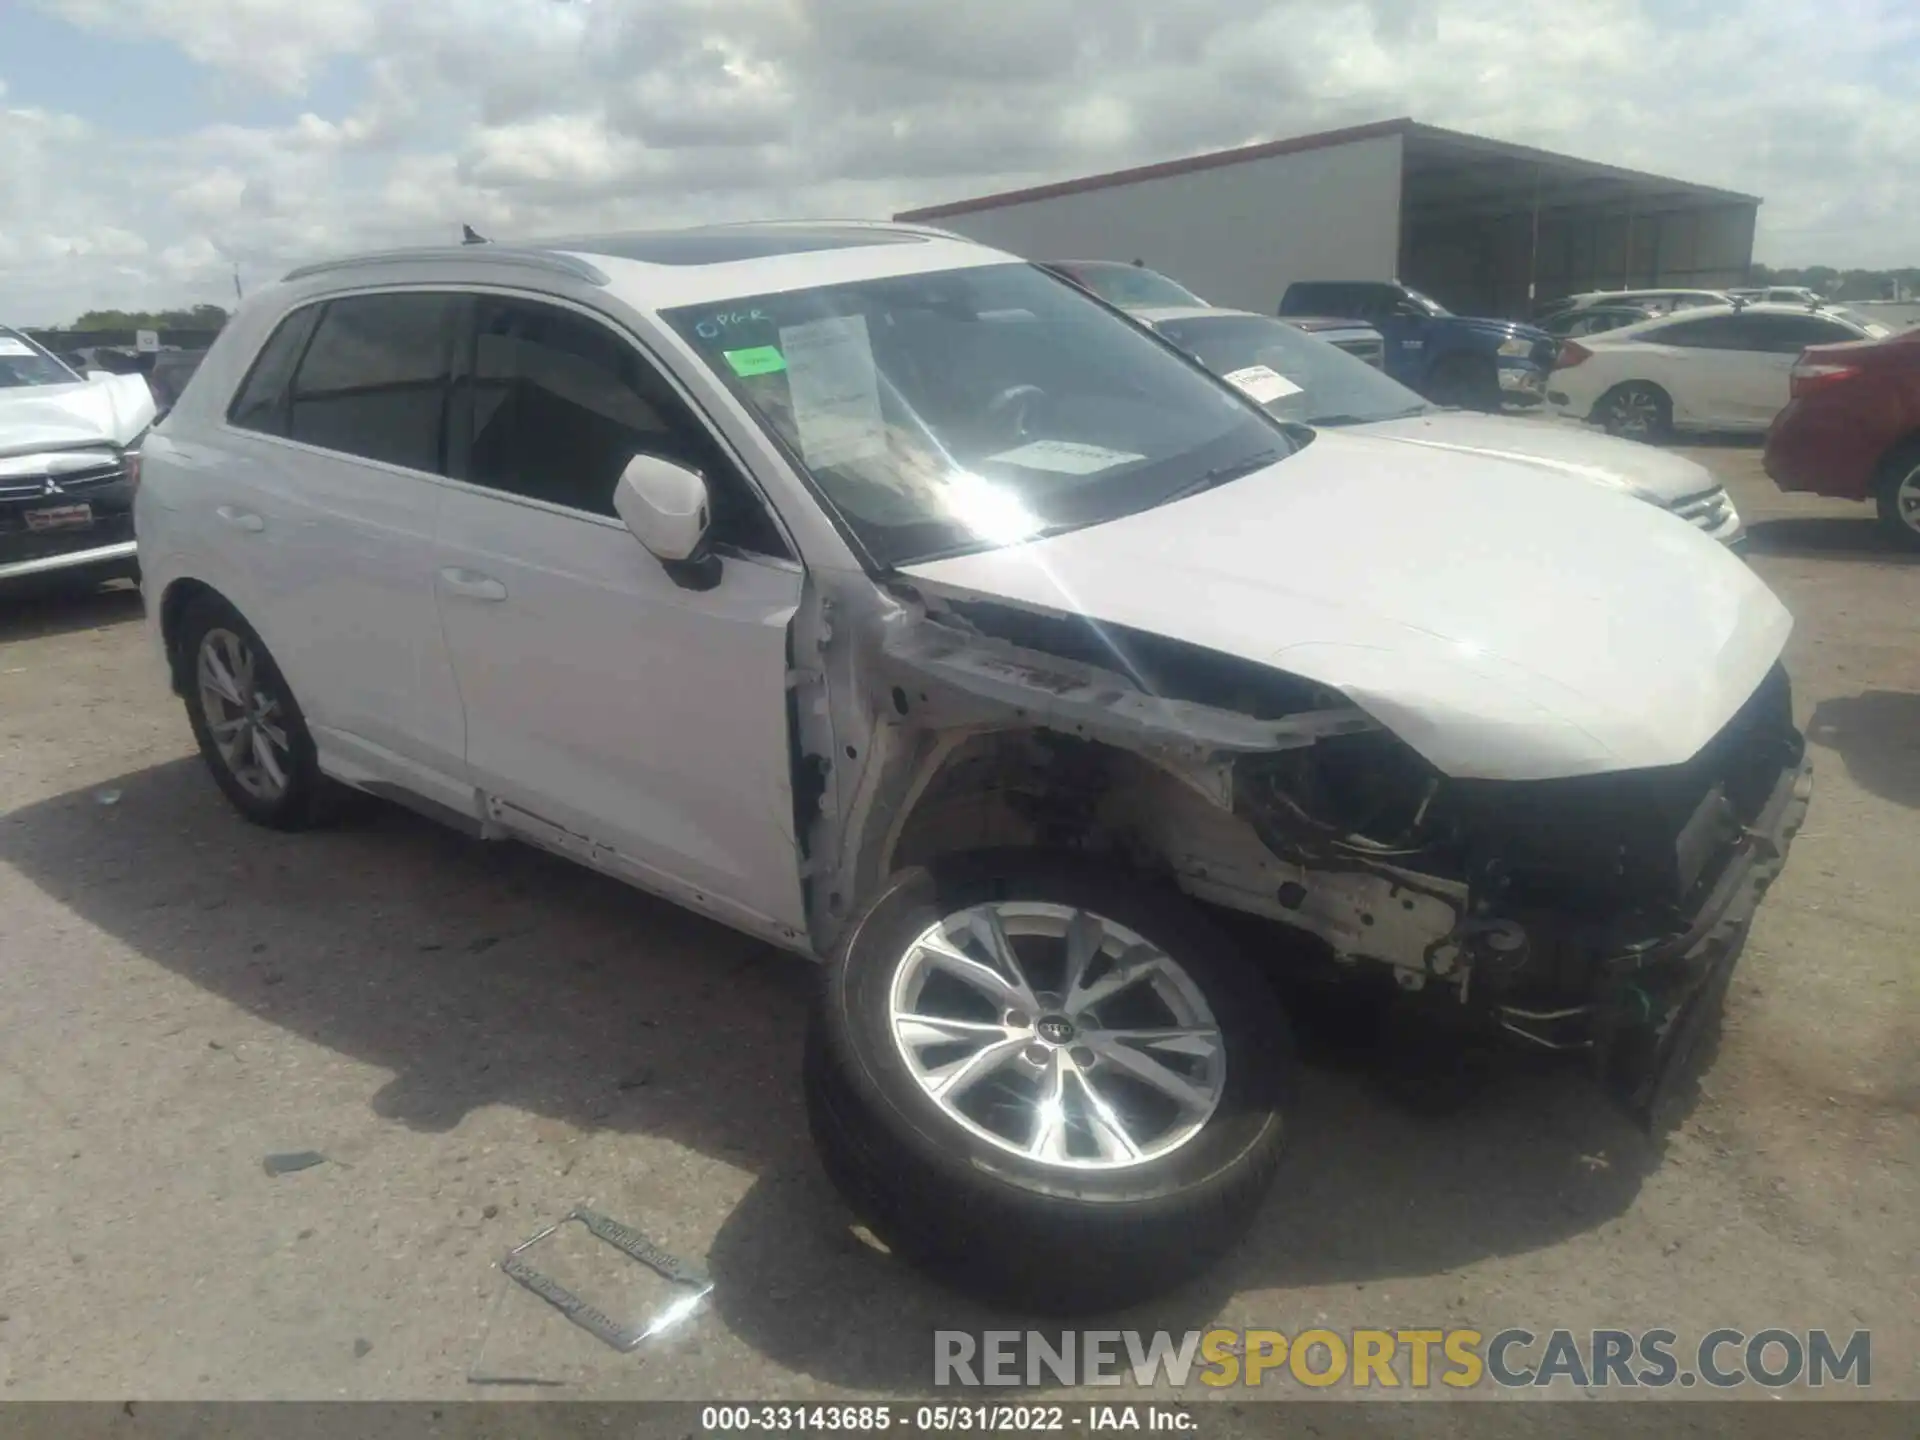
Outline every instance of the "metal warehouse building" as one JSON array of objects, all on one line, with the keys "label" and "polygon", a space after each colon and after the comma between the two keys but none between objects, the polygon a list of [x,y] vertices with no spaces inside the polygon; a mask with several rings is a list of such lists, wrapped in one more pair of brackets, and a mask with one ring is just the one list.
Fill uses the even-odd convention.
[{"label": "metal warehouse building", "polygon": [[1293,280],[1402,280],[1461,313],[1523,315],[1534,302],[1581,290],[1647,286],[1716,287],[1745,282],[1759,198],[1429,126],[1401,118],[908,211],[896,219],[931,223],[1033,259],[1142,259],[1216,303],[1270,313]]}]

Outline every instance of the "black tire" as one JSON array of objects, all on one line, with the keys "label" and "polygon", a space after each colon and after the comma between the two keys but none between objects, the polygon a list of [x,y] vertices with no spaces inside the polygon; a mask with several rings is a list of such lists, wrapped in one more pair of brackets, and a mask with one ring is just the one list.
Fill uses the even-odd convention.
[{"label": "black tire", "polygon": [[[1183,1284],[1222,1256],[1249,1226],[1274,1176],[1283,1144],[1282,1112],[1294,1060],[1285,1017],[1265,977],[1185,897],[1112,867],[1022,851],[977,855],[901,873],[868,909],[831,963],[806,1050],[805,1091],[811,1130],[830,1178],[853,1210],[890,1249],[956,1290],[1041,1313],[1081,1313],[1122,1308]],[[1164,1154],[1119,1168],[1077,1169],[1016,1154],[973,1132],[943,1111],[912,1074],[892,1036],[888,1005],[895,968],[911,940],[940,918],[990,900],[1047,902],[1087,910],[1150,941],[1180,967],[1204,997],[1219,1029],[1225,1071],[1217,1107],[1192,1137]]]},{"label": "black tire", "polygon": [[[332,787],[319,770],[315,748],[304,717],[283,676],[257,633],[231,605],[212,594],[191,601],[179,624],[177,656],[184,701],[193,732],[209,771],[227,798],[245,818],[264,827],[286,831],[304,830],[332,818]],[[255,660],[252,690],[275,701],[287,743],[286,786],[278,795],[264,796],[247,789],[216,743],[198,679],[199,656],[207,636],[217,631],[234,635],[250,647]]]},{"label": "black tire", "polygon": [[1593,416],[1608,433],[1617,437],[1649,443],[1663,443],[1672,437],[1672,399],[1659,385],[1637,381],[1621,384],[1610,391],[1596,404]]},{"label": "black tire", "polygon": [[1503,407],[1497,366],[1488,358],[1465,355],[1456,355],[1442,359],[1436,366],[1428,386],[1428,397],[1438,404],[1485,412],[1499,412]]},{"label": "black tire", "polygon": [[1895,448],[1882,463],[1875,489],[1876,506],[1883,532],[1903,549],[1920,551],[1920,505],[1910,508],[1902,503],[1901,490],[1906,487],[1915,494],[1920,494],[1920,438],[1914,438]]}]

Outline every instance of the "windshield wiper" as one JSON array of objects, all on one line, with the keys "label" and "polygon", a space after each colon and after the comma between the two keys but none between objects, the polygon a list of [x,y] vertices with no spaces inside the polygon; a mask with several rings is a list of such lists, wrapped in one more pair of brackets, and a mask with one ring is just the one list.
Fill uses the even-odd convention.
[{"label": "windshield wiper", "polygon": [[1164,504],[1183,499],[1242,477],[1266,466],[1281,458],[1281,452],[1276,448],[1270,448],[1233,462],[1212,468],[1163,498],[1160,503]]}]

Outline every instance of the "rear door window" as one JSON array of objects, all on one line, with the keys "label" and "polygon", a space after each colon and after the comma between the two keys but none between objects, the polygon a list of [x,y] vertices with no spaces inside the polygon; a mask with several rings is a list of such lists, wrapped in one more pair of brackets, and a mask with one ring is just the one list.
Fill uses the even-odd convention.
[{"label": "rear door window", "polygon": [[447,406],[455,335],[468,302],[456,293],[416,292],[352,296],[328,302],[292,386],[289,434],[298,441],[368,459],[431,473],[443,473]]}]

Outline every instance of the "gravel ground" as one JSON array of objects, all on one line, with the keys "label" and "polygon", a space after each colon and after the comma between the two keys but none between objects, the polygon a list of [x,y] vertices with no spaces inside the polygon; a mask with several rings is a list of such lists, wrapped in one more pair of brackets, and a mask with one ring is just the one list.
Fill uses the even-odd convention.
[{"label": "gravel ground", "polygon": [[[518,847],[484,846],[383,808],[331,832],[288,838],[241,824],[205,776],[141,638],[137,595],[111,592],[0,610],[0,1358],[4,1398],[474,1398],[479,1378],[564,1380],[567,1395],[701,1398],[913,1394],[930,1385],[931,1330],[1017,1324],[938,1293],[851,1235],[812,1158],[796,1087],[807,967],[604,879]],[[1642,1137],[1573,1076],[1520,1073],[1441,1116],[1394,1099],[1364,1066],[1324,1065],[1304,1077],[1290,1162],[1257,1231],[1221,1274],[1124,1322],[1131,1325],[1593,1327],[1873,1329],[1875,1393],[1920,1398],[1915,1366],[1920,999],[1912,901],[1920,839],[1920,566],[1877,545],[1864,508],[1779,497],[1747,447],[1698,450],[1730,483],[1755,532],[1755,564],[1799,616],[1790,662],[1820,771],[1809,825],[1759,918],[1698,1105],[1663,1145]],[[500,1252],[585,1201],[707,1265],[718,1285],[709,1310],[642,1357],[614,1357],[500,1279]],[[270,1178],[263,1156],[310,1149],[324,1164]]]}]

